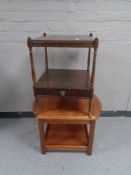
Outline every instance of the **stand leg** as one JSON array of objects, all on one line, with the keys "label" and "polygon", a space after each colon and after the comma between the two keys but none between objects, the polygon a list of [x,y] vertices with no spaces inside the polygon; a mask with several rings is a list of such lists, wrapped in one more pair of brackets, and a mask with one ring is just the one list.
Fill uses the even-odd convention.
[{"label": "stand leg", "polygon": [[43,154],[45,154],[45,139],[44,126],[44,121],[42,120],[38,120],[39,126],[40,142],[42,155]]},{"label": "stand leg", "polygon": [[91,109],[91,105],[92,99],[89,98],[89,105],[88,110],[90,114]]},{"label": "stand leg", "polygon": [[90,124],[89,128],[89,137],[88,144],[87,153],[88,155],[92,155],[93,145],[94,137],[95,127],[96,121],[94,120],[95,121],[90,121],[90,122],[89,126]]},{"label": "stand leg", "polygon": [[92,102],[92,99],[90,97],[89,99],[88,112],[89,117],[90,119],[90,114]]}]

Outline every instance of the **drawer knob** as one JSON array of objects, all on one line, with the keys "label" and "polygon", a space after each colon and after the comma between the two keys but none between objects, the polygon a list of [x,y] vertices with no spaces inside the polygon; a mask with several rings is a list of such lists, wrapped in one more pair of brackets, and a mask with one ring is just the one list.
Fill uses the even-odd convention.
[{"label": "drawer knob", "polygon": [[65,96],[66,92],[62,90],[61,92],[60,90],[60,95],[63,96]]}]

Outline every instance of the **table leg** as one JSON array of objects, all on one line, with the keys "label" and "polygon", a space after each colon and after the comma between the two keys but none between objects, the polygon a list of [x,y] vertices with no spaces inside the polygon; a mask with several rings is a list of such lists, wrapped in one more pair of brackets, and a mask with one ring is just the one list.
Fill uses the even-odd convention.
[{"label": "table leg", "polygon": [[94,120],[95,121],[90,121],[89,126],[89,137],[88,144],[87,153],[88,155],[92,155],[93,145],[94,138],[95,128],[96,121]]},{"label": "table leg", "polygon": [[44,124],[44,120],[39,119],[38,121],[39,125],[39,129],[40,139],[41,150],[42,154],[45,154],[45,137]]}]

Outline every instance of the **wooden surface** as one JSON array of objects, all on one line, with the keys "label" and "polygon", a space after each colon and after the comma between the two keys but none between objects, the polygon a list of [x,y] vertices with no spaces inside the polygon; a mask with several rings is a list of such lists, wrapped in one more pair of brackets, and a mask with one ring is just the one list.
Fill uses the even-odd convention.
[{"label": "wooden surface", "polygon": [[67,98],[63,99],[56,97],[39,97],[38,100],[35,100],[33,106],[33,112],[34,112],[37,119],[45,119],[43,120],[52,123],[86,123],[90,120],[97,120],[101,113],[101,104],[99,100],[96,96],[94,96],[92,102],[90,114],[89,116],[88,109],[89,99],[83,99],[71,98],[73,99]]},{"label": "wooden surface", "polygon": [[[89,98],[90,100],[89,107],[91,104],[91,100],[93,96],[94,88],[95,71],[97,50],[99,42],[98,38],[94,39],[92,34],[85,36],[83,35],[79,36],[67,36],[69,35],[63,36],[47,36],[44,32],[43,36],[33,40],[29,37],[28,36],[27,42],[28,48],[29,46],[32,75],[34,94],[35,98],[39,95],[49,96],[74,97],[78,97]],[[54,70],[48,69],[48,60],[47,47],[79,47],[84,48],[82,47],[87,47],[89,51],[88,52],[87,70]],[[32,47],[45,47],[45,56],[46,70],[45,72],[37,82],[35,77],[36,77],[34,66]],[[93,61],[90,60],[91,55],[93,56]],[[89,72],[91,73],[91,77],[90,79]],[[91,54],[91,49],[92,51],[93,49],[93,54]],[[89,108],[89,112],[90,111],[90,107]]]},{"label": "wooden surface", "polygon": [[49,127],[48,134],[46,142],[46,150],[65,150],[73,150],[71,149],[78,150],[86,150],[87,145],[88,143],[88,139],[86,135],[86,130],[85,125],[76,125],[58,124],[50,124]]},{"label": "wooden surface", "polygon": [[[68,98],[48,97],[41,97],[36,100],[38,101],[35,101],[33,106],[33,110],[37,119],[38,119],[40,132],[40,136],[41,152],[44,153],[49,150],[70,150],[75,151],[77,150],[82,151],[86,151],[88,155],[92,155],[95,128],[96,118],[97,120],[100,115],[101,109],[101,104],[99,100],[96,96],[94,96],[92,102],[90,114],[90,116],[88,112],[88,106],[89,100],[85,99],[81,99],[73,98],[72,99]],[[44,131],[44,126],[46,122],[47,123],[47,127]]]},{"label": "wooden surface", "polygon": [[45,135],[45,131],[44,133],[45,129],[44,126],[45,128],[44,121],[42,120],[38,120],[39,125],[39,129],[40,141],[41,147],[41,151],[44,155],[45,151],[45,146],[46,142],[45,138],[46,139]]},{"label": "wooden surface", "polygon": [[90,79],[89,72],[86,70],[76,70],[58,69],[49,69],[45,71],[45,72],[38,81],[37,86],[38,87],[42,88],[57,89],[76,89],[87,90],[90,86]]},{"label": "wooden surface", "polygon": [[95,39],[88,35],[76,35],[72,36],[68,35],[64,36],[63,35],[59,36],[61,35],[54,36],[50,36],[46,35],[48,36],[42,36],[38,38],[34,39],[29,38],[31,39],[31,43],[32,47],[83,47],[81,48],[88,47],[97,48],[98,46],[98,40],[96,37]]},{"label": "wooden surface", "polygon": [[[61,96],[86,97],[86,98],[89,96],[90,92],[90,76],[88,71],[86,70],[73,70],[55,69],[47,69],[42,75],[36,84],[36,86],[34,86],[38,95],[48,95],[53,96],[51,95],[57,96]],[[65,94],[62,94],[63,93]]]},{"label": "wooden surface", "polygon": [[[34,90],[34,94],[36,98],[33,107],[33,111],[35,115],[38,120],[39,126],[41,149],[42,153],[45,153],[46,150],[84,150],[90,155],[92,154],[94,134],[95,128],[95,123],[101,112],[101,104],[99,100],[96,96],[93,96],[94,88],[95,69],[96,61],[96,55],[99,41],[96,37],[94,40],[91,33],[90,36],[47,36],[45,32],[43,36],[33,40],[30,38],[28,38],[27,43],[29,48],[30,54],[32,73],[33,86]],[[82,48],[86,47],[89,48],[87,64],[87,70],[68,70],[48,69],[48,62],[47,47],[78,47]],[[45,55],[46,71],[40,78],[36,83],[35,72],[34,68],[33,59],[32,47],[45,47]],[[93,58],[92,65],[90,59],[91,53],[91,47],[93,51]],[[46,131],[44,128],[45,123],[48,123]],[[79,98],[77,97],[83,97],[86,99]],[[89,72],[91,72],[91,79],[89,73]],[[85,125],[88,124],[89,128]]]}]

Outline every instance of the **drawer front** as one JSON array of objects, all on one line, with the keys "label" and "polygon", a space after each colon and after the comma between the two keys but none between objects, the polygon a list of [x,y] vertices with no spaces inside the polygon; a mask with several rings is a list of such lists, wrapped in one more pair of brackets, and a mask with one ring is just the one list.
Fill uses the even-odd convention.
[{"label": "drawer front", "polygon": [[70,89],[72,90],[68,89],[66,90],[62,89],[58,90],[60,89],[49,89],[35,88],[36,95],[42,95],[49,96],[53,96],[68,97],[86,97],[86,98],[90,96],[90,91],[88,90],[74,90]]}]

